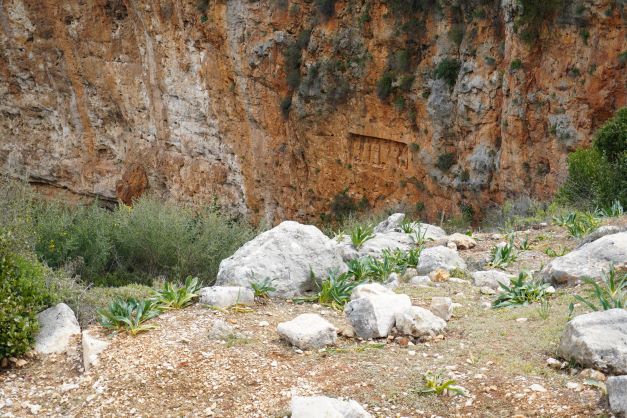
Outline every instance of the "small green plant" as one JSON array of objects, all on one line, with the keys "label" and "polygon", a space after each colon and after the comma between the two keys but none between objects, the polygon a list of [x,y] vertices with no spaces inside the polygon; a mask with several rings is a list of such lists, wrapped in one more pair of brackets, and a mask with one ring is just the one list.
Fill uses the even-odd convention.
[{"label": "small green plant", "polygon": [[566,254],[569,251],[564,247],[560,245],[556,248],[558,249],[553,249],[552,247],[548,247],[544,250],[545,254],[549,256],[550,257],[560,257]]},{"label": "small green plant", "polygon": [[156,301],[152,299],[144,299],[140,300],[132,298],[125,299],[127,300],[117,299],[111,302],[107,308],[98,310],[99,322],[103,327],[121,331],[125,331],[134,336],[142,332],[156,328],[151,324],[146,324],[145,322],[159,315],[161,312]]},{"label": "small green plant", "polygon": [[547,320],[550,316],[550,303],[548,299],[544,299],[540,301],[540,306],[537,310],[538,317],[543,320]]},{"label": "small green plant", "polygon": [[387,72],[382,75],[382,76],[377,82],[376,87],[377,95],[381,100],[385,100],[388,98],[392,91],[393,77],[391,73]]},{"label": "small green plant", "polygon": [[594,230],[599,227],[600,223],[598,219],[591,213],[576,213],[571,222],[570,222],[565,226],[571,236],[578,238],[580,238],[588,234]]},{"label": "small green plant", "polygon": [[427,240],[426,236],[427,230],[427,228],[423,228],[418,225],[418,227],[414,229],[414,233],[411,236],[416,246],[421,247],[422,247]]},{"label": "small green plant", "polygon": [[382,258],[378,259],[374,258],[369,258],[367,263],[368,270],[369,272],[368,277],[375,281],[380,282],[386,282],[391,274],[398,271],[399,269],[389,254],[384,254]]},{"label": "small green plant", "polygon": [[457,79],[461,66],[461,62],[458,60],[450,58],[445,58],[439,62],[434,71],[435,78],[440,79],[444,79],[451,89],[455,86]]},{"label": "small green plant", "polygon": [[499,245],[492,248],[491,253],[491,259],[490,264],[494,267],[500,268],[504,268],[516,261],[518,257],[516,249],[514,243],[514,237],[510,236],[508,241],[503,245]]},{"label": "small green plant", "polygon": [[619,217],[623,216],[624,212],[624,209],[621,203],[617,198],[616,200],[614,200],[611,206],[607,208],[599,210],[597,214],[598,216],[611,217]]},{"label": "small green plant", "polygon": [[192,303],[193,299],[197,297],[201,286],[197,277],[188,276],[185,281],[184,285],[179,287],[178,285],[170,282],[165,283],[162,289],[156,291],[155,299],[161,309],[180,309]]},{"label": "small green plant", "polygon": [[617,272],[612,264],[608,272],[603,271],[601,277],[600,283],[590,278],[583,280],[587,283],[592,285],[594,290],[593,296],[597,304],[579,295],[575,295],[575,299],[581,302],[594,311],[606,310],[616,308],[627,308],[627,272]]},{"label": "small green plant", "polygon": [[350,234],[351,242],[355,249],[359,249],[365,242],[374,237],[374,227],[371,225],[366,225],[364,226],[360,225],[356,225],[352,230]]},{"label": "small green plant", "polygon": [[517,59],[512,60],[510,64],[510,69],[511,71],[515,71],[522,68],[523,65],[521,60],[517,58]]},{"label": "small green plant", "polygon": [[464,395],[465,392],[463,388],[456,386],[456,380],[446,378],[442,372],[435,372],[428,371],[423,376],[423,386],[417,390],[418,393],[426,395],[429,394],[441,395],[445,394]]},{"label": "small green plant", "polygon": [[447,172],[456,162],[456,157],[454,153],[449,152],[439,155],[435,166],[443,172]]},{"label": "small green plant", "polygon": [[531,303],[540,302],[548,296],[546,290],[550,285],[547,283],[542,283],[533,279],[530,273],[526,272],[521,272],[518,277],[512,280],[509,286],[499,282],[499,286],[503,289],[492,303],[493,308],[501,308],[519,306],[525,306]]},{"label": "small green plant", "polygon": [[415,223],[410,219],[406,217],[401,221],[400,225],[400,228],[404,233],[411,234],[414,232]]},{"label": "small green plant", "polygon": [[349,274],[345,273],[330,272],[328,278],[322,282],[321,286],[316,298],[320,304],[328,305],[336,309],[341,310],[346,303],[350,301],[350,296],[353,290],[359,283],[353,279]]},{"label": "small green plant", "polygon": [[520,242],[519,246],[519,250],[522,251],[526,251],[530,250],[531,246],[530,242],[529,241],[528,236],[524,236],[526,237]]},{"label": "small green plant", "polygon": [[347,261],[348,270],[348,274],[353,277],[354,280],[359,282],[364,280],[368,277],[369,272],[367,264],[366,259],[361,258],[359,259],[355,259]]},{"label": "small green plant", "polygon": [[272,286],[273,279],[266,277],[265,279],[259,282],[251,282],[250,284],[252,289],[254,293],[255,298],[260,299],[268,299],[270,292],[274,292],[278,289]]}]

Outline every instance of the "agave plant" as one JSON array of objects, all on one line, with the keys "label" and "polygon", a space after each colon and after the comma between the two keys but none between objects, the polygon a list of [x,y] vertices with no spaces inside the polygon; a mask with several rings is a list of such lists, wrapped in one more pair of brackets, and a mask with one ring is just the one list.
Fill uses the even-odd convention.
[{"label": "agave plant", "polygon": [[516,261],[518,256],[515,248],[513,236],[510,236],[508,241],[505,245],[495,246],[491,251],[491,259],[490,263],[493,267],[502,268],[506,267],[512,263]]},{"label": "agave plant", "polygon": [[317,296],[317,300],[321,304],[329,305],[336,309],[341,309],[346,303],[350,301],[350,296],[353,290],[359,283],[351,278],[350,274],[344,273],[338,273],[331,271],[327,279],[323,281]]},{"label": "agave plant", "polygon": [[350,234],[351,241],[355,249],[359,249],[365,242],[374,237],[374,229],[372,225],[366,225],[364,226],[360,225],[356,225],[353,229]]},{"label": "agave plant", "polygon": [[156,301],[152,299],[141,299],[129,298],[125,300],[121,299],[113,300],[108,307],[97,311],[99,323],[104,327],[110,329],[125,331],[134,336],[141,332],[155,328],[155,326],[150,324],[145,324],[145,322],[159,315],[161,312]]},{"label": "agave plant", "polygon": [[254,293],[255,298],[260,299],[269,299],[269,293],[278,290],[271,285],[274,280],[267,277],[263,281],[259,282],[251,282],[251,287]]},{"label": "agave plant", "polygon": [[200,289],[199,278],[188,276],[182,286],[177,285],[176,283],[168,282],[165,283],[162,289],[157,290],[154,298],[162,309],[180,309],[192,303],[193,299],[197,297]]},{"label": "agave plant", "polygon": [[592,285],[594,289],[594,297],[599,304],[598,305],[578,295],[574,295],[576,299],[584,304],[594,311],[605,310],[616,308],[627,308],[627,272],[617,272],[612,264],[608,272],[603,271],[601,277],[600,283],[590,278],[583,280],[587,283]]},{"label": "agave plant", "polygon": [[542,283],[533,279],[530,273],[522,271],[517,278],[512,280],[509,286],[499,282],[499,284],[502,290],[492,304],[493,308],[500,308],[518,306],[525,306],[530,303],[543,301],[548,295],[546,291],[550,285],[547,283]]}]

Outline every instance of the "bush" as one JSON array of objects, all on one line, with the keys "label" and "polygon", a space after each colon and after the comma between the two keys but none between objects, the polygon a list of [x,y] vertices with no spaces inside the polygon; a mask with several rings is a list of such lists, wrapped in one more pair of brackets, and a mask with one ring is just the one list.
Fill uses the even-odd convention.
[{"label": "bush", "polygon": [[32,258],[18,254],[13,251],[13,237],[3,232],[0,237],[0,358],[21,355],[30,350],[34,342],[34,337],[39,328],[38,322],[36,317],[37,313],[49,306],[53,303],[53,296],[46,287],[44,266]]},{"label": "bush", "polygon": [[510,64],[510,70],[515,71],[521,68],[522,68],[522,62],[519,58],[512,60]]},{"label": "bush", "polygon": [[387,72],[382,75],[382,76],[377,82],[376,89],[378,97],[382,100],[386,100],[392,92],[392,88],[393,78],[391,73]]},{"label": "bush", "polygon": [[436,167],[440,169],[443,172],[447,172],[456,162],[456,157],[454,153],[444,153],[439,156],[437,161],[436,163]]},{"label": "bush", "polygon": [[458,60],[449,58],[445,58],[437,65],[433,75],[437,78],[445,80],[451,88],[455,86],[457,79],[458,74],[461,67],[461,62]]},{"label": "bush", "polygon": [[568,177],[558,193],[558,198],[581,209],[591,210],[596,207],[609,208],[617,199],[622,206],[627,206],[627,108],[622,108],[596,132],[592,148],[578,150],[568,156]]},{"label": "bush", "polygon": [[520,35],[523,40],[527,43],[533,43],[539,38],[544,21],[553,17],[562,4],[564,0],[518,0],[522,8],[522,13],[516,22],[516,26],[521,28]]},{"label": "bush", "polygon": [[322,15],[324,17],[327,19],[333,16],[335,12],[335,0],[316,0],[316,5],[319,11]]}]

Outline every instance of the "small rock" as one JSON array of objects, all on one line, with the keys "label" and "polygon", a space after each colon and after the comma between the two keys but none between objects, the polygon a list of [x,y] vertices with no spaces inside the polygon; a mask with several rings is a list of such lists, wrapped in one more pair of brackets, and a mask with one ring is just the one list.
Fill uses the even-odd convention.
[{"label": "small rock", "polygon": [[409,283],[412,285],[416,286],[421,285],[426,285],[430,283],[431,283],[431,279],[427,276],[415,276],[410,279]]},{"label": "small rock", "polygon": [[542,385],[538,384],[532,384],[529,388],[531,391],[536,392],[547,392],[547,391]]},{"label": "small rock", "polygon": [[558,370],[562,368],[562,362],[559,361],[559,360],[552,358],[548,358],[546,361],[547,365],[552,368]]},{"label": "small rock", "polygon": [[433,297],[431,303],[430,308],[431,312],[445,321],[449,321],[452,316],[453,310],[452,303],[452,299],[448,297]]},{"label": "small rock", "polygon": [[99,355],[109,346],[109,342],[103,339],[98,338],[87,331],[82,331],[82,343],[83,363],[84,371],[88,372],[91,368],[99,363]]},{"label": "small rock", "polygon": [[471,237],[467,235],[458,233],[454,233],[448,237],[448,243],[453,243],[456,245],[456,249],[467,250],[476,247],[476,241]]},{"label": "small rock", "polygon": [[492,305],[491,303],[487,301],[482,301],[484,302],[481,302],[480,306],[484,309],[489,309],[493,306]]},{"label": "small rock", "polygon": [[266,327],[269,326],[269,322],[265,320],[263,320],[258,322],[258,326],[262,327]]},{"label": "small rock", "polygon": [[492,295],[496,294],[496,292],[493,288],[486,286],[484,286],[480,288],[480,293],[486,295]]},{"label": "small rock", "polygon": [[623,375],[621,376],[613,376],[608,379],[606,385],[610,407],[611,411],[619,416],[627,417],[627,375]]},{"label": "small rock", "polygon": [[452,250],[453,250],[457,251],[457,245],[453,242],[449,241],[446,246],[448,248]]},{"label": "small rock", "polygon": [[60,389],[61,392],[64,393],[69,391],[74,390],[79,388],[79,385],[75,383],[66,383],[68,384],[63,384]]},{"label": "small rock", "polygon": [[240,338],[241,334],[237,333],[234,327],[225,321],[221,319],[216,319],[213,323],[211,328],[208,334],[209,339],[216,340],[226,340],[232,338]]},{"label": "small rock", "polygon": [[356,335],[364,339],[387,337],[394,326],[396,313],[411,306],[411,300],[407,295],[401,294],[384,294],[380,295],[375,295],[354,300],[347,304],[344,311],[347,319],[355,331]]},{"label": "small rock", "polygon": [[500,288],[499,282],[509,286],[511,281],[511,275],[497,270],[489,270],[485,271],[478,271],[471,273],[474,285],[480,287],[489,287],[497,292]]},{"label": "small rock", "polygon": [[447,281],[450,277],[450,273],[445,269],[438,269],[432,272],[431,272],[429,276],[431,281],[436,282],[443,282]]},{"label": "small rock", "polygon": [[574,382],[567,382],[566,387],[569,389],[574,390],[578,390],[580,389],[580,385],[578,383]]},{"label": "small rock", "polygon": [[605,381],[607,376],[603,373],[599,371],[589,368],[588,368],[581,371],[580,375],[582,378],[589,379],[597,381]]},{"label": "small rock", "polygon": [[457,251],[443,246],[436,246],[423,250],[420,257],[419,263],[417,267],[418,274],[425,274],[440,269],[444,269],[448,271],[452,270],[456,268],[462,269],[466,269],[466,264],[462,258],[459,255]]},{"label": "small rock", "polygon": [[337,332],[335,327],[325,319],[316,314],[301,314],[292,320],[285,322],[279,324],[277,328],[279,335],[293,345],[303,350],[319,349],[336,343],[337,337]]},{"label": "small rock", "polygon": [[447,280],[452,283],[464,284],[468,284],[468,281],[460,278],[452,277]]},{"label": "small rock", "polygon": [[528,318],[524,317],[519,317],[521,318],[516,318],[516,322],[527,322],[528,320]]},{"label": "small rock", "polygon": [[545,289],[545,292],[549,294],[553,294],[557,292],[556,291],[555,287],[551,286],[550,286]]},{"label": "small rock", "polygon": [[446,322],[441,318],[426,309],[414,306],[412,306],[396,313],[396,327],[402,334],[409,335],[416,337],[429,336],[434,336],[443,331],[446,327]]}]

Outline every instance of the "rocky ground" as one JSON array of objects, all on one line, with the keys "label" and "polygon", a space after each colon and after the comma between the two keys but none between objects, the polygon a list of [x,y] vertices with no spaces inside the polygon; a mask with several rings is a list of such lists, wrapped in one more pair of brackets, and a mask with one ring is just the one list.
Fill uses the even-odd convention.
[{"label": "rocky ground", "polygon": [[[551,368],[546,360],[556,356],[557,345],[569,315],[568,306],[573,300],[573,293],[586,294],[589,290],[582,286],[559,288],[551,298],[548,315],[543,315],[539,305],[497,310],[485,307],[494,298],[472,284],[469,277],[416,287],[404,282],[394,291],[410,295],[413,305],[429,308],[433,296],[448,296],[458,305],[444,333],[428,340],[414,343],[396,335],[373,341],[361,341],[353,337],[343,313],[317,304],[272,300],[243,309],[217,309],[197,304],[182,310],[168,312],[151,321],[156,328],[135,337],[124,334],[108,334],[95,325],[92,331],[106,337],[111,343],[100,357],[100,362],[87,373],[83,373],[80,348],[71,349],[67,354],[43,356],[32,354],[16,367],[0,372],[0,416],[145,416],[281,417],[290,415],[290,398],[294,395],[322,395],[355,399],[375,417],[479,417],[581,417],[608,416],[606,401],[602,391],[590,382],[591,372],[569,367]],[[337,345],[320,350],[302,351],[281,340],[276,330],[278,324],[308,311],[320,314],[340,330]],[[528,237],[531,246],[508,270],[515,273],[523,269],[538,270],[552,259],[543,252],[548,247],[573,249],[578,243],[560,227],[545,226],[517,233],[518,238]],[[423,373],[441,371],[467,390],[467,396],[420,395]],[[503,237],[491,234],[476,234],[477,247],[459,252],[471,270],[479,270],[490,251]],[[217,320],[224,320],[235,328],[236,334],[222,339],[209,338],[210,331]],[[613,222],[626,224],[627,217]],[[584,312],[583,307],[576,307],[576,313]]]}]

